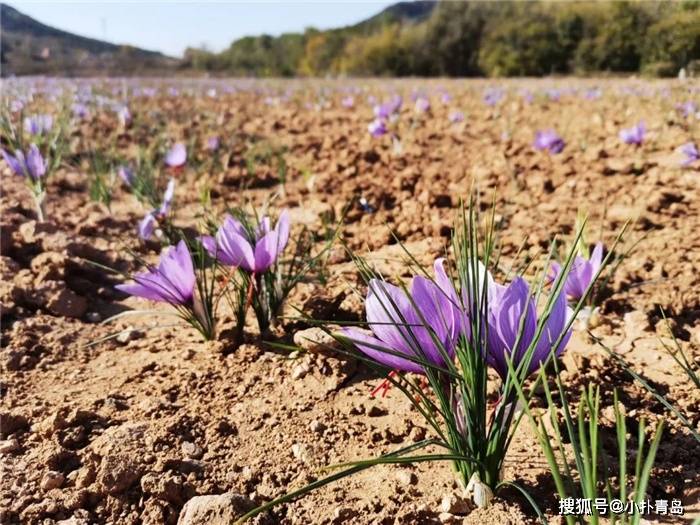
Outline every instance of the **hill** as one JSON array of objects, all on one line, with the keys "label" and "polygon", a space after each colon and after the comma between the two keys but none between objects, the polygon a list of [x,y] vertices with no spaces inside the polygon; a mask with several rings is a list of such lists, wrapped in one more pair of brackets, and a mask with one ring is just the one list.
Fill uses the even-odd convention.
[{"label": "hill", "polygon": [[118,45],[77,35],[48,26],[20,12],[7,4],[0,4],[0,64],[2,76],[51,74],[72,76],[137,74],[142,75],[167,73],[172,70],[179,64],[179,60],[168,57],[160,53],[123,45]]}]

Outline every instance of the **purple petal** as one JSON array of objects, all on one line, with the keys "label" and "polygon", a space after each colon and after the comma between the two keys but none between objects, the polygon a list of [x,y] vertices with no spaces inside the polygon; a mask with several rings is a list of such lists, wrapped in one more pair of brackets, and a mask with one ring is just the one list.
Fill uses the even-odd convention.
[{"label": "purple petal", "polygon": [[397,350],[389,347],[383,341],[355,328],[343,328],[342,333],[349,338],[358,349],[375,361],[391,369],[395,369],[415,373],[423,373],[423,369],[421,365],[412,361],[396,356]]},{"label": "purple petal", "polygon": [[[17,175],[24,176],[23,163],[23,155],[22,160],[10,154],[4,149],[0,149],[0,153],[1,153],[5,161],[13,172]],[[18,152],[18,157],[20,153],[22,152]]]},{"label": "purple petal", "polygon": [[152,236],[156,225],[156,221],[155,217],[152,213],[148,213],[140,222],[138,228],[138,233],[140,238],[144,240],[149,240]]},{"label": "purple petal", "polygon": [[26,164],[28,172],[33,180],[37,181],[45,175],[46,171],[46,166],[43,158],[38,148],[35,144],[32,144],[29,149],[26,159]]},{"label": "purple petal", "polygon": [[219,251],[217,256],[222,263],[237,267],[239,266],[250,272],[255,271],[255,259],[252,248],[248,240],[237,232],[232,222],[225,221],[217,232],[216,239]]},{"label": "purple petal", "polygon": [[184,144],[177,142],[179,143],[175,143],[167,153],[165,158],[165,162],[168,166],[173,167],[178,167],[183,165],[186,161],[187,156],[187,152]]},{"label": "purple petal", "polygon": [[255,248],[255,262],[254,267],[256,272],[262,272],[268,269],[275,261],[278,255],[279,235],[277,230],[272,230],[266,234],[259,240],[257,242]]},{"label": "purple petal", "polygon": [[386,344],[394,350],[401,353],[415,355],[412,349],[415,345],[415,341],[405,325],[408,321],[412,307],[404,293],[400,288],[380,280],[372,279],[369,284],[367,297],[365,302],[366,318],[374,334]]},{"label": "purple petal", "polygon": [[169,211],[174,195],[175,185],[175,181],[172,177],[168,183],[168,184],[164,193],[163,200],[159,213],[166,216]]}]

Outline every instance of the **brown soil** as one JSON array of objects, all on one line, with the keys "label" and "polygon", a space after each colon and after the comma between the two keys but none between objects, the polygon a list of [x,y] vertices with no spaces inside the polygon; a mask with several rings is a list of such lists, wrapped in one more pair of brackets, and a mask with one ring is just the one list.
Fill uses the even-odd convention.
[{"label": "brown soil", "polygon": [[[192,496],[235,492],[261,503],[319,477],[323,466],[378,455],[426,436],[426,425],[396,389],[383,398],[369,394],[382,380],[355,360],[317,351],[291,355],[259,344],[250,319],[247,343],[231,354],[223,342],[203,343],[196,332],[168,317],[128,317],[106,326],[96,322],[124,309],[148,307],[143,301],[116,293],[113,278],[87,260],[125,270],[137,269],[124,247],[155,260],[158,243],[139,244],[133,232],[145,210],[122,188],[115,191],[111,212],[90,201],[84,167],[61,169],[50,182],[47,223],[36,223],[24,184],[3,168],[1,259],[2,338],[0,523],[175,523],[183,506]],[[513,258],[527,235],[522,256],[541,257],[554,235],[570,236],[578,209],[588,212],[593,240],[600,234],[608,247],[626,220],[633,221],[624,242],[643,241],[616,273],[602,306],[602,322],[593,332],[619,351],[700,428],[700,395],[659,343],[669,335],[658,311],[663,308],[681,345],[696,361],[700,356],[700,176],[697,169],[679,170],[674,148],[699,136],[672,108],[688,98],[687,87],[674,83],[670,98],[620,95],[620,85],[660,90],[663,85],[600,81],[607,93],[596,102],[565,94],[560,101],[525,104],[516,94],[522,83],[503,83],[513,91],[497,110],[482,102],[483,82],[388,83],[408,96],[411,87],[447,87],[454,99],[447,108],[432,91],[432,112],[402,136],[403,154],[394,156],[389,137],[373,139],[366,130],[372,109],[356,95],[357,109],[340,107],[341,92],[328,95],[329,107],[309,109],[318,87],[302,84],[270,85],[274,88],[299,87],[292,99],[267,106],[265,93],[247,89],[219,97],[135,99],[129,103],[136,123],[124,133],[106,115],[85,124],[75,133],[94,142],[133,155],[138,143],[148,137],[148,118],[165,120],[170,138],[204,141],[214,131],[222,137],[227,168],[211,173],[214,208],[242,203],[244,179],[253,184],[244,194],[258,204],[278,191],[276,164],[259,163],[252,179],[245,173],[245,141],[257,136],[287,148],[288,178],[276,204],[290,208],[296,229],[303,224],[321,232],[323,216],[339,217],[353,198],[363,196],[377,211],[368,213],[355,203],[346,216],[343,237],[354,250],[368,255],[390,275],[402,274],[402,254],[390,230],[425,264],[443,252],[459,202],[475,184],[488,204],[494,195],[505,259]],[[380,466],[345,479],[274,511],[272,523],[535,523],[535,513],[514,489],[501,492],[490,509],[441,509],[442,499],[459,493],[448,464],[426,463],[414,466]],[[686,429],[586,336],[576,333],[563,362],[571,394],[590,381],[602,386],[605,439],[615,436],[609,416],[613,387],[620,389],[634,435],[638,418],[668,422],[649,487],[650,499],[681,499],[688,517],[700,515],[700,446]],[[300,284],[288,303],[328,319],[361,319],[362,303],[347,290],[360,279],[341,249],[333,252],[328,269],[329,282]],[[509,454],[503,477],[525,486],[554,524],[559,522],[554,486],[534,435],[525,421]],[[197,226],[198,184],[191,169],[178,176],[175,221],[180,226]],[[536,129],[556,128],[569,144],[563,153],[552,157],[533,151],[531,145]],[[640,150],[618,143],[617,132],[641,120],[648,124],[648,140]],[[276,332],[279,341],[292,342],[294,333],[310,326],[287,319]],[[86,345],[129,325],[140,328],[127,340]],[[452,107],[466,112],[465,124],[451,125],[446,116]],[[379,83],[369,83],[370,89],[383,97]],[[528,82],[535,91],[552,83]],[[414,111],[406,95],[405,119]],[[675,520],[654,515],[649,519],[669,523]],[[569,85],[585,87],[593,83],[573,80]]]}]

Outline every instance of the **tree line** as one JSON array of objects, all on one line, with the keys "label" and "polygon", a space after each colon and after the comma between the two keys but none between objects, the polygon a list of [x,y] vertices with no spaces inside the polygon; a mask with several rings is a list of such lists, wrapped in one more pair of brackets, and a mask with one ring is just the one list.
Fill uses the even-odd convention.
[{"label": "tree line", "polygon": [[629,73],[636,72],[653,76],[673,76],[681,68],[700,69],[700,0],[688,0],[680,2],[439,2],[426,19],[418,20],[387,18],[351,27],[322,31],[310,28],[302,33],[292,33],[274,37],[267,35],[241,38],[219,54],[192,48],[187,50],[182,64],[183,68],[230,75],[263,76],[494,76],[539,76],[552,74]]}]

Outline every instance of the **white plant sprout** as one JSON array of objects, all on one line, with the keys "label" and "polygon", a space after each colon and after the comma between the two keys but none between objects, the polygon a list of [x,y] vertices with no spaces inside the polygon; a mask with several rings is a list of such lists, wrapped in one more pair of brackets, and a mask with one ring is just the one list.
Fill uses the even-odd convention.
[{"label": "white plant sprout", "polygon": [[[404,342],[416,355],[412,355],[364,342],[365,347],[418,364],[423,368],[429,392],[415,375],[389,369],[357,351],[353,339],[335,332],[327,322],[305,318],[307,322],[320,326],[341,345],[340,351],[362,361],[385,376],[387,382],[406,395],[412,406],[423,418],[436,436],[372,459],[348,462],[326,468],[342,470],[262,505],[242,516],[236,523],[241,523],[280,504],[293,501],[322,486],[378,464],[399,464],[432,461],[449,461],[463,490],[469,490],[478,505],[487,507],[494,493],[505,486],[512,486],[521,492],[542,519],[543,515],[528,493],[514,482],[502,479],[504,459],[523,414],[521,404],[528,405],[540,379],[526,391],[530,366],[537,343],[541,338],[557,297],[561,294],[574,257],[573,248],[569,253],[538,321],[535,335],[519,363],[509,362],[507,376],[499,384],[500,401],[494,410],[490,411],[487,398],[488,366],[486,362],[488,327],[488,269],[498,258],[495,254],[493,211],[482,241],[480,237],[475,207],[472,200],[467,212],[463,208],[452,240],[456,260],[457,292],[462,310],[469,311],[470,338],[460,335],[455,347],[456,359],[452,358],[409,294],[405,283],[400,284],[420,319],[418,324],[411,324],[403,317],[395,323],[383,323],[397,326]],[[426,330],[442,356],[445,366],[439,366],[431,362],[412,331],[411,325]],[[542,367],[547,367],[590,291],[591,285],[574,309],[560,337],[550,348],[550,353]],[[374,277],[386,282],[362,259],[348,250],[366,284]],[[553,241],[544,269],[536,283],[535,300],[536,304],[546,283],[546,273],[555,250]],[[382,307],[387,315],[402,315],[389,294],[382,294]],[[526,315],[522,315],[514,349],[523,336]],[[430,276],[404,247],[409,258],[424,276],[434,282]],[[441,449],[440,453],[413,454],[429,447]],[[623,233],[623,228],[606,258],[610,258]],[[600,276],[600,269],[594,277],[593,282]]]}]

